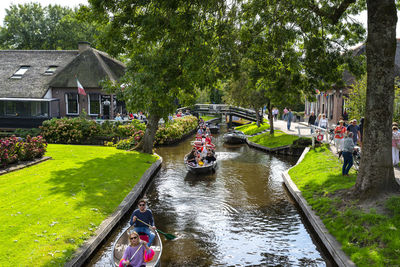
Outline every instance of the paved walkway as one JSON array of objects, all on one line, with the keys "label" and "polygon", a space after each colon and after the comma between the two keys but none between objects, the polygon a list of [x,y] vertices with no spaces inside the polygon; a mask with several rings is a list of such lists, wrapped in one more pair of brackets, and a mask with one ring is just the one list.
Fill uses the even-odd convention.
[{"label": "paved walkway", "polygon": [[[301,136],[311,137],[311,134],[309,129],[302,129],[308,125],[304,122],[292,122],[291,124],[291,128],[289,131],[287,128],[287,121],[281,120],[276,120],[278,121],[274,121],[274,129],[277,129],[282,131],[288,134],[294,135],[298,135],[299,133],[298,128],[297,130],[298,125],[300,128],[300,132]],[[396,180],[400,186],[400,168],[394,168],[394,172],[395,174]],[[338,156],[333,144],[331,144],[331,151],[334,155]]]}]

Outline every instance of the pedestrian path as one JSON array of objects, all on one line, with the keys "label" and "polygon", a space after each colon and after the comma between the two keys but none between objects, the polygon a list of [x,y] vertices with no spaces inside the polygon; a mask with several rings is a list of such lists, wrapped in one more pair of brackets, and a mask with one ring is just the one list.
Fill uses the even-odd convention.
[{"label": "pedestrian path", "polygon": [[[280,130],[288,134],[294,135],[298,135],[298,129],[295,127],[299,126],[300,128],[300,132],[301,136],[310,137],[311,137],[311,134],[309,129],[303,129],[301,128],[306,126],[306,123],[302,122],[292,122],[291,124],[291,128],[289,131],[287,128],[287,121],[281,120],[277,120],[275,121],[274,122],[274,129]],[[395,177],[398,184],[400,185],[400,168],[394,168]],[[335,146],[331,144],[330,149],[333,154],[337,157],[339,157],[335,148],[332,147]]]}]

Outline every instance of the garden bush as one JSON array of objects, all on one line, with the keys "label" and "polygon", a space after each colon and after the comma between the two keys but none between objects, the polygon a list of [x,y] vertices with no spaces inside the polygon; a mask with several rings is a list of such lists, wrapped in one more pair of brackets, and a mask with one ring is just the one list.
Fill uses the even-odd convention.
[{"label": "garden bush", "polygon": [[126,139],[121,140],[116,144],[116,148],[119,149],[128,150],[134,148],[142,139],[144,135],[144,131],[140,130],[138,131],[136,131],[133,135]]},{"label": "garden bush", "polygon": [[91,137],[99,133],[100,129],[99,125],[95,121],[86,119],[84,118],[79,117],[75,118],[63,118],[59,119],[55,118],[43,122],[42,126],[39,127],[42,131],[42,136],[50,143],[77,144],[81,144],[86,141]]},{"label": "garden bush", "polygon": [[198,125],[198,121],[196,117],[192,116],[184,116],[186,117],[177,118],[171,121],[167,122],[164,126],[160,126],[156,134],[155,139],[155,143],[160,145],[170,141],[177,140],[183,137],[184,135],[189,133],[195,129]]},{"label": "garden bush", "polygon": [[25,141],[21,139],[14,136],[2,139],[0,139],[0,163],[2,168],[3,168],[10,164],[15,163],[19,161],[25,161],[32,160],[36,158],[41,158],[46,151],[47,145],[46,141],[44,140],[42,136],[32,137],[32,138],[28,135]]}]

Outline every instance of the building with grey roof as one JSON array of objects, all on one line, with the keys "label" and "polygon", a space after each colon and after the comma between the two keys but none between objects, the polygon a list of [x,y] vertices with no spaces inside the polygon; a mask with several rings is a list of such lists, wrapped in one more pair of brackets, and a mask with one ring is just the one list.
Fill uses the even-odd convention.
[{"label": "building with grey roof", "polygon": [[[0,50],[0,128],[24,128],[37,127],[45,120],[53,117],[78,116],[84,111],[94,118],[100,117],[108,119],[113,119],[115,113],[121,111],[123,103],[116,101],[115,97],[102,90],[101,81],[106,80],[117,81],[125,74],[125,65],[121,62],[112,58],[107,54],[93,48],[86,42],[79,42],[79,50]],[[77,79],[84,88],[86,95],[78,94]]]}]

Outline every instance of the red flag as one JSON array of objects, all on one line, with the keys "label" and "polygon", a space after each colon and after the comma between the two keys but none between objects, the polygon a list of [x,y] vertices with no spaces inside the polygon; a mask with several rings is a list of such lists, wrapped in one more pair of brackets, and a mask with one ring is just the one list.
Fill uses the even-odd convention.
[{"label": "red flag", "polygon": [[78,79],[77,78],[78,93],[79,94],[86,96],[86,93],[83,87],[80,83]]}]

